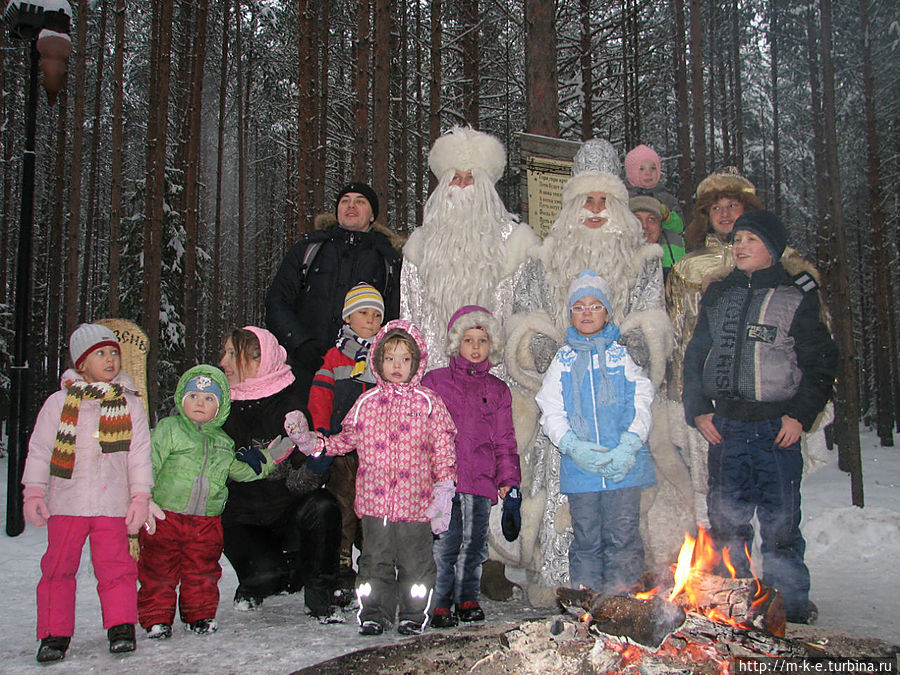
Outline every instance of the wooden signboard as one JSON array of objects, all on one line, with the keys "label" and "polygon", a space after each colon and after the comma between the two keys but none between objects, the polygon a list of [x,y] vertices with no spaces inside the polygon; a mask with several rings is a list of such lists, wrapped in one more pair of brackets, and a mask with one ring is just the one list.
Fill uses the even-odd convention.
[{"label": "wooden signboard", "polygon": [[571,176],[572,160],[582,143],[524,133],[519,133],[522,185],[522,212],[527,215],[527,221],[538,236],[542,238],[548,233],[560,210],[563,187]]}]

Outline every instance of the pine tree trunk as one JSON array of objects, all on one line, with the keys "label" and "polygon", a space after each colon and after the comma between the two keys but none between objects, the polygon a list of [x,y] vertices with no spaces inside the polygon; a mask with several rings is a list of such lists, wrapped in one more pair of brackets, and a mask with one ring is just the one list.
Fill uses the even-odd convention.
[{"label": "pine tree trunk", "polygon": [[863,94],[865,110],[869,197],[871,206],[872,257],[871,268],[874,275],[874,295],[875,309],[873,318],[876,325],[876,339],[874,347],[874,364],[877,431],[882,447],[893,447],[893,384],[900,374],[892,370],[890,354],[892,344],[890,326],[897,307],[891,302],[890,265],[887,255],[889,244],[887,240],[885,216],[882,206],[882,183],[880,167],[879,142],[876,126],[874,82],[870,41],[869,10],[868,0],[859,0],[861,46],[863,77]]},{"label": "pine tree trunk", "polygon": [[96,311],[95,291],[102,276],[99,270],[99,253],[102,243],[97,221],[99,157],[100,151],[102,96],[103,72],[107,48],[106,39],[107,13],[108,3],[103,3],[101,8],[94,78],[94,104],[92,118],[92,133],[90,151],[87,208],[87,217],[85,225],[85,238],[81,280],[81,315],[87,317],[92,317]]},{"label": "pine tree trunk", "polygon": [[706,144],[705,129],[704,124],[705,116],[703,80],[702,0],[690,0],[690,39],[693,124],[693,152],[695,176],[699,179],[707,175]]},{"label": "pine tree trunk", "polygon": [[769,7],[770,24],[769,29],[770,59],[770,77],[773,129],[772,149],[773,169],[773,201],[772,210],[777,214],[781,215],[782,211],[781,160],[780,137],[780,119],[778,81],[779,56],[778,33],[779,29],[778,14],[778,3],[774,0],[770,0]]},{"label": "pine tree trunk", "polygon": [[733,75],[733,91],[730,99],[734,133],[734,164],[739,167],[744,167],[744,140],[742,87],[741,35],[739,19],[739,10],[737,0],[732,0],[731,7],[731,53],[732,59],[731,68]]},{"label": "pine tree trunk", "polygon": [[415,130],[410,129],[408,83],[410,79],[408,49],[408,8],[404,5],[399,5],[399,50],[400,56],[399,77],[397,83],[400,89],[399,95],[400,103],[397,110],[399,137],[395,161],[396,165],[396,182],[397,186],[395,218],[393,224],[395,230],[399,232],[409,232],[408,198],[409,152],[409,139]]},{"label": "pine tree trunk", "polygon": [[[156,73],[156,82],[151,84],[148,121],[147,162],[145,197],[143,257],[144,261],[142,318],[141,322],[146,331],[150,341],[147,365],[147,372],[155,375],[158,370],[160,347],[161,259],[164,230],[164,213],[167,134],[167,118],[171,61],[171,48],[173,0],[154,0],[153,5],[154,28],[153,32],[157,39],[152,42],[156,47],[151,62],[151,72]],[[151,421],[155,419],[155,408],[158,398],[158,378],[152,375],[148,380],[148,396]]]},{"label": "pine tree trunk", "polygon": [[835,428],[839,450],[839,467],[851,475],[852,504],[862,508],[864,504],[859,439],[859,380],[852,321],[853,313],[849,285],[846,239],[838,158],[838,145],[835,125],[836,111],[834,88],[834,68],[832,60],[832,21],[831,0],[820,0],[821,22],[821,49],[823,76],[824,143],[827,184],[826,189],[827,207],[823,220],[823,230],[827,235],[826,258],[820,261],[825,290],[834,323],[836,340],[841,354],[839,361],[835,402]]},{"label": "pine tree trunk", "polygon": [[352,179],[357,180],[368,180],[370,165],[369,134],[369,68],[371,44],[371,0],[357,0],[357,24],[355,58],[355,83],[354,133],[358,142],[352,155]]},{"label": "pine tree trunk", "polygon": [[66,251],[67,257],[64,285],[65,291],[66,335],[71,334],[79,321],[79,268],[80,270],[82,175],[85,100],[86,52],[86,33],[88,26],[87,18],[88,14],[87,2],[78,2],[77,7],[77,16],[75,20],[76,43],[73,56],[75,60],[74,101],[72,126],[71,165],[69,180],[69,218]]},{"label": "pine tree trunk", "polygon": [[475,128],[479,127],[480,115],[479,101],[480,97],[480,79],[479,16],[478,0],[461,0],[461,9],[463,28],[463,33],[461,41],[461,53],[463,73],[462,102],[462,108],[468,124]]},{"label": "pine tree trunk", "polygon": [[375,0],[374,40],[373,113],[373,123],[372,130],[375,141],[373,148],[372,169],[372,187],[382,201],[380,220],[384,222],[390,222],[389,208],[390,202],[389,188],[392,144],[390,131],[391,111],[390,91],[391,69],[391,10],[392,4],[390,0]]},{"label": "pine tree trunk", "polygon": [[[237,304],[231,306],[230,323],[242,323],[246,308],[245,277],[247,256],[246,251],[246,174],[247,170],[245,90],[247,86],[245,78],[245,53],[243,47],[243,23],[241,19],[243,13],[241,0],[235,0],[235,58],[237,74],[235,95],[237,103],[236,129],[238,174],[237,179],[237,264],[236,285],[237,293],[232,296]],[[307,194],[308,182],[304,175],[304,199]],[[302,143],[308,139],[305,135],[298,138],[298,142]],[[300,91],[304,91],[305,80],[301,80]],[[301,29],[301,36],[306,34],[307,30]],[[304,213],[306,210],[306,203],[304,202]],[[301,95],[301,101],[305,98]]]},{"label": "pine tree trunk", "polygon": [[65,191],[68,180],[68,174],[66,168],[66,138],[68,102],[68,88],[67,83],[60,92],[57,101],[58,114],[56,124],[56,151],[53,187],[53,205],[50,218],[50,227],[52,231],[50,247],[48,283],[50,288],[48,293],[47,360],[46,372],[48,382],[59,383],[59,376],[66,366],[65,362],[60,363],[60,355],[66,351],[60,348],[66,335],[61,334],[64,328],[64,315],[62,304],[64,300],[63,285],[63,272],[64,258],[63,254]]},{"label": "pine tree trunk", "polygon": [[188,127],[184,172],[184,225],[185,231],[183,312],[182,317],[185,327],[184,365],[189,366],[199,362],[197,349],[200,334],[198,300],[200,293],[197,271],[197,245],[201,235],[199,227],[199,194],[201,119],[204,74],[206,60],[208,0],[191,0],[196,2],[191,66],[187,89],[190,93],[187,113]]},{"label": "pine tree trunk", "polygon": [[582,91],[583,99],[581,109],[581,136],[583,141],[590,140],[593,136],[593,79],[592,36],[591,5],[590,0],[579,0],[580,34],[580,64]]},{"label": "pine tree trunk", "polygon": [[525,0],[525,34],[526,132],[555,138],[559,136],[558,73],[555,51],[551,49],[548,56],[548,46],[556,44],[556,34],[555,19],[556,5],[555,0]]},{"label": "pine tree trunk", "polygon": [[299,24],[298,49],[298,86],[299,90],[297,132],[297,233],[303,233],[311,229],[314,207],[312,200],[312,173],[311,164],[314,158],[310,150],[315,148],[317,136],[314,131],[315,108],[313,98],[309,93],[315,91],[316,82],[313,74],[312,61],[316,58],[313,46],[311,32],[314,22],[312,18],[315,5],[309,0],[300,0],[298,7]]},{"label": "pine tree trunk", "polygon": [[676,134],[678,154],[679,187],[678,192],[679,202],[684,205],[690,204],[695,179],[691,169],[690,120],[690,103],[685,56],[687,47],[686,42],[686,29],[683,0],[671,0],[671,9],[674,17],[673,48],[676,104]]},{"label": "pine tree trunk", "polygon": [[210,331],[218,336],[223,334],[227,323],[223,321],[224,297],[226,297],[223,286],[222,263],[222,194],[224,155],[224,143],[226,119],[228,84],[228,58],[230,47],[230,20],[232,4],[230,0],[225,1],[223,8],[221,47],[219,69],[219,100],[217,124],[217,139],[215,183],[213,277],[211,292],[213,306],[221,309],[211,313]]},{"label": "pine tree trunk", "polygon": [[[430,6],[431,10],[430,52],[431,68],[431,80],[429,94],[429,138],[432,143],[441,135],[441,113],[442,63],[441,59],[442,51],[442,25],[443,21],[441,0],[431,0]],[[429,172],[429,194],[437,184],[437,178]]]},{"label": "pine tree trunk", "polygon": [[112,92],[113,96],[111,145],[114,150],[111,157],[111,186],[110,201],[108,273],[109,277],[109,290],[107,300],[108,314],[112,317],[119,317],[120,277],[120,265],[122,250],[121,238],[123,153],[118,151],[123,149],[123,121],[125,38],[125,20],[126,0],[116,0],[115,19],[115,36]]}]

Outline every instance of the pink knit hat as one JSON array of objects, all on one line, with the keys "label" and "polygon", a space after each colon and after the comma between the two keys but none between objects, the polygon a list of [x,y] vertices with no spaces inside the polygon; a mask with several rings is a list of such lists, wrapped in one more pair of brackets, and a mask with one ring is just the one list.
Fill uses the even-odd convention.
[{"label": "pink knit hat", "polygon": [[639,186],[639,170],[642,163],[647,160],[652,160],[655,164],[658,170],[661,174],[661,163],[660,158],[656,151],[646,145],[640,144],[627,153],[625,157],[625,168],[627,179],[632,186]]}]

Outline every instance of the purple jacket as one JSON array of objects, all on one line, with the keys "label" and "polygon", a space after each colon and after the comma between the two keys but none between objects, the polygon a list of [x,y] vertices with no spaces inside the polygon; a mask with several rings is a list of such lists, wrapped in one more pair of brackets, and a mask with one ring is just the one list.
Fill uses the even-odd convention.
[{"label": "purple jacket", "polygon": [[521,476],[513,424],[510,389],[503,381],[489,373],[490,364],[487,360],[475,365],[457,354],[450,358],[450,366],[429,371],[422,379],[422,384],[439,394],[449,410],[457,429],[456,446],[457,468],[457,492],[486,497],[494,504],[498,501],[497,488],[503,486],[520,486]]}]

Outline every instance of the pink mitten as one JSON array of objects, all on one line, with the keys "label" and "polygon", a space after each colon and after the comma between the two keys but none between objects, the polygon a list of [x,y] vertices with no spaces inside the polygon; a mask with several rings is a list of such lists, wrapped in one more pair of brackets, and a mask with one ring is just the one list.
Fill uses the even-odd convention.
[{"label": "pink mitten", "polygon": [[450,522],[452,510],[452,501],[456,492],[454,482],[450,480],[436,482],[433,487],[433,499],[425,513],[426,517],[430,518],[431,522],[431,527],[433,534],[439,535],[448,530]]},{"label": "pink mitten", "polygon": [[126,528],[129,535],[135,535],[148,519],[149,513],[149,506],[151,495],[148,493],[139,493],[132,496],[131,500],[125,515]]},{"label": "pink mitten", "polygon": [[44,487],[37,485],[30,485],[25,487],[23,493],[24,500],[23,507],[25,520],[33,526],[40,528],[45,526],[50,515],[50,513],[45,501]]},{"label": "pink mitten", "polygon": [[284,429],[288,436],[300,452],[307,456],[316,454],[321,451],[322,447],[318,445],[318,437],[314,432],[310,431],[306,417],[300,410],[290,411],[285,416]]},{"label": "pink mitten", "polygon": [[148,534],[151,535],[155,534],[156,528],[156,520],[166,520],[165,512],[155,503],[151,500],[148,506],[148,515],[145,523],[145,527]]}]

